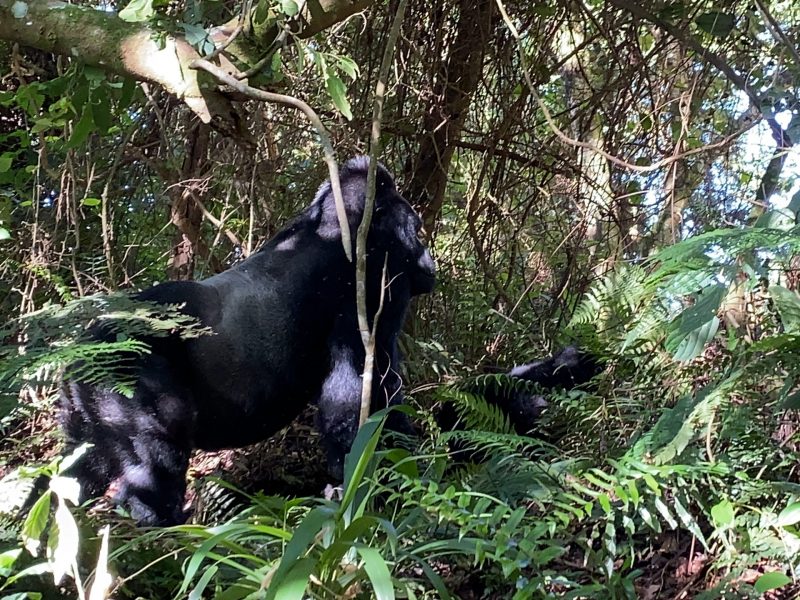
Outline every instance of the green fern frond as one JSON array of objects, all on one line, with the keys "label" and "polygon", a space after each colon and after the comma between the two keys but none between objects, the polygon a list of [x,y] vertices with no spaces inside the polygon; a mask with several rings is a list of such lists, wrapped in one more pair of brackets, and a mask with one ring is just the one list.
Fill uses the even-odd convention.
[{"label": "green fern frond", "polygon": [[465,391],[456,387],[444,387],[440,392],[439,396],[441,400],[452,403],[459,418],[467,428],[472,429],[508,434],[514,431],[513,427],[508,417],[501,408],[488,402],[484,397],[479,394]]},{"label": "green fern frond", "polygon": [[131,360],[149,352],[148,342],[156,338],[170,336],[189,338],[207,334],[209,330],[192,317],[181,313],[179,306],[164,306],[138,301],[121,294],[90,296],[70,301],[63,305],[51,305],[0,326],[0,338],[4,343],[0,348],[0,400],[4,406],[0,419],[15,409],[19,391],[22,386],[42,386],[56,381],[62,373],[67,373],[70,378],[93,384],[104,384],[117,391],[131,395],[135,374],[125,367],[131,365]]}]

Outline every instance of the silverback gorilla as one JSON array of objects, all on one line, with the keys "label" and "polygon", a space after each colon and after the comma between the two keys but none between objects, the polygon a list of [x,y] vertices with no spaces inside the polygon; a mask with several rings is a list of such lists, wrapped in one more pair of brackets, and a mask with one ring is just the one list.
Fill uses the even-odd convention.
[{"label": "silverback gorilla", "polygon": [[[343,460],[357,429],[364,351],[357,326],[354,265],[344,255],[330,182],[326,182],[306,209],[253,256],[223,273],[199,282],[178,281],[159,284],[136,295],[139,300],[177,305],[215,333],[183,341],[176,337],[149,340],[153,352],[138,361],[134,398],[78,381],[65,382],[61,400],[61,422],[67,437],[67,452],[86,441],[93,445],[69,473],[79,479],[85,497],[101,496],[112,481],[117,481],[117,501],[124,503],[140,524],[161,525],[182,522],[187,463],[193,447],[208,450],[244,446],[267,438],[294,419],[310,401],[318,403],[321,432],[332,476],[341,477]],[[367,284],[368,312],[372,320],[380,301],[384,260],[387,266],[387,287],[377,330],[372,409],[402,401],[397,338],[411,297],[433,291],[435,270],[431,255],[418,238],[422,221],[396,189],[389,171],[378,165],[375,212],[368,237]],[[339,174],[350,227],[355,232],[363,213],[369,158],[357,157],[346,163]],[[393,427],[408,427],[401,416]]]}]

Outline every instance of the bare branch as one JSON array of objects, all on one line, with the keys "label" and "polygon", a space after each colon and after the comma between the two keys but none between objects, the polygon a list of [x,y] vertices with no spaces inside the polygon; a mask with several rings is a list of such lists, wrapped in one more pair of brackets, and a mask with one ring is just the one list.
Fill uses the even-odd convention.
[{"label": "bare branch", "polygon": [[[524,50],[520,44],[521,37],[509,16],[501,0],[496,0],[503,18],[510,32],[517,42],[523,74],[532,96],[542,112],[549,127],[559,140],[569,145],[589,150],[602,156],[610,162],[625,169],[635,172],[646,173],[655,171],[692,155],[707,152],[714,149],[725,147],[745,133],[755,125],[756,121],[747,124],[741,129],[715,142],[674,155],[646,166],[637,165],[621,159],[590,143],[571,138],[558,127],[549,110],[536,91],[534,83],[531,77]],[[614,3],[625,3],[620,0],[610,0]],[[768,123],[775,120],[768,118]]]},{"label": "bare branch", "polygon": [[345,253],[349,261],[352,261],[352,240],[341,190],[337,164],[333,147],[330,138],[321,120],[314,110],[306,102],[291,96],[269,92],[248,86],[221,68],[203,59],[196,59],[189,64],[190,69],[201,69],[213,75],[216,79],[225,84],[244,96],[257,100],[290,106],[299,110],[306,116],[319,135],[330,177],[331,185],[342,235],[342,241]]},{"label": "bare branch", "polygon": [[233,120],[233,110],[229,100],[212,86],[205,85],[198,79],[198,72],[187,68],[188,62],[200,57],[196,50],[182,38],[166,35],[160,44],[154,31],[146,25],[125,22],[112,13],[73,5],[55,0],[31,0],[27,2],[0,0],[0,38],[42,50],[71,57],[83,63],[140,80],[157,83],[187,104],[206,124],[216,115]]},{"label": "bare branch", "polygon": [[[356,299],[359,330],[366,353],[362,383],[362,390],[359,426],[363,425],[370,413],[375,341],[378,320],[383,302],[383,290],[381,294],[381,301],[371,329],[368,320],[366,296],[366,264],[367,254],[366,247],[367,237],[374,209],[376,190],[377,159],[380,148],[380,136],[384,102],[389,72],[396,43],[407,4],[407,0],[399,0],[392,26],[387,39],[380,68],[375,94],[370,142],[366,197],[363,216],[357,232],[356,247]],[[384,264],[382,286],[386,276],[386,264]]]}]

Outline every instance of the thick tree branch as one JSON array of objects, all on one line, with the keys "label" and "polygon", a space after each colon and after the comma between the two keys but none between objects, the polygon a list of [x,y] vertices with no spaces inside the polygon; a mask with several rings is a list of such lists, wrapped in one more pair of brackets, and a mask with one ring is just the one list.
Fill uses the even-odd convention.
[{"label": "thick tree branch", "polygon": [[199,56],[195,49],[181,38],[166,36],[160,46],[152,29],[144,25],[122,21],[115,14],[72,5],[55,0],[0,0],[0,38],[41,50],[71,57],[83,63],[140,80],[156,83],[183,101],[207,124],[213,116],[229,117],[233,111],[229,101],[211,82],[201,82],[198,71],[187,68],[188,63]]},{"label": "thick tree branch", "polygon": [[341,190],[338,168],[332,143],[330,137],[321,120],[312,108],[305,102],[294,97],[253,88],[238,80],[221,68],[203,59],[197,59],[188,66],[193,69],[203,70],[213,75],[216,79],[225,84],[244,96],[264,102],[277,103],[295,108],[304,113],[319,135],[330,177],[331,187],[335,202],[337,214],[340,226],[343,246],[347,260],[352,261],[352,246],[351,235]]},{"label": "thick tree branch", "polygon": [[[125,22],[112,13],[69,4],[56,0],[0,0],[0,39],[45,51],[70,57],[83,63],[139,80],[158,84],[184,102],[207,124],[213,120],[215,127],[226,130],[239,130],[238,119],[229,98],[219,90],[213,81],[200,71],[188,67],[192,61],[202,58],[194,48],[181,37],[162,34],[143,24]],[[375,0],[309,0],[306,4],[303,19],[299,21],[297,36],[308,37],[368,7]],[[237,36],[237,43],[249,36],[248,44],[257,45],[258,35],[276,35],[275,22],[271,26],[254,28]],[[229,44],[235,36],[219,34],[211,36],[220,44]],[[238,17],[233,24],[234,30],[239,24]]]}]

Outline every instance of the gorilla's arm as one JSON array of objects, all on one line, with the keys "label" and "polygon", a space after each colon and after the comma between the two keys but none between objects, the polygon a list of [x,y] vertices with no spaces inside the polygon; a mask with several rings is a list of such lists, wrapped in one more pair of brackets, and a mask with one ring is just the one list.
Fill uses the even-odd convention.
[{"label": "gorilla's arm", "polygon": [[[351,446],[357,430],[361,399],[362,379],[365,355],[363,344],[354,319],[340,316],[329,339],[330,370],[323,384],[318,402],[320,428],[327,455],[329,476],[340,480],[343,475],[344,458]],[[376,344],[371,401],[371,413],[384,407],[402,403],[402,382],[399,373],[399,352],[396,346],[396,335],[376,339]],[[388,417],[386,425],[387,429],[409,435],[415,433],[405,414],[394,411]]]}]

